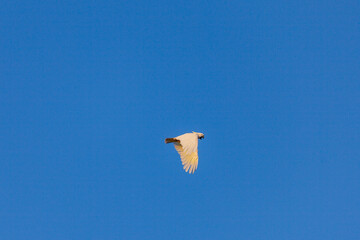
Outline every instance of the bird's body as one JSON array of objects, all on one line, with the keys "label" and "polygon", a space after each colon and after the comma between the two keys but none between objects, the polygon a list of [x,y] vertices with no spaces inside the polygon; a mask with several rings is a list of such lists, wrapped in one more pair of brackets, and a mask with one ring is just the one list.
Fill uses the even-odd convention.
[{"label": "bird's body", "polygon": [[193,133],[187,133],[174,138],[167,138],[165,139],[165,143],[174,143],[175,148],[178,152],[181,158],[184,170],[187,172],[192,173],[197,169],[198,163],[198,139],[200,139],[204,138],[204,134],[195,132],[191,132]]}]

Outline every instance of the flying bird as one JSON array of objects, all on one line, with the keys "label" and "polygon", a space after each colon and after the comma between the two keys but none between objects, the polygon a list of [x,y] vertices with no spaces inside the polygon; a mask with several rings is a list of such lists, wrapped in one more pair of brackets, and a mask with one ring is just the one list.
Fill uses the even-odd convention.
[{"label": "flying bird", "polygon": [[174,146],[177,151],[180,155],[184,170],[190,173],[190,174],[194,173],[197,168],[198,164],[198,139],[203,139],[205,134],[196,132],[191,132],[193,133],[188,133],[178,136],[174,138],[166,138],[165,141],[166,144],[170,143],[174,143]]}]

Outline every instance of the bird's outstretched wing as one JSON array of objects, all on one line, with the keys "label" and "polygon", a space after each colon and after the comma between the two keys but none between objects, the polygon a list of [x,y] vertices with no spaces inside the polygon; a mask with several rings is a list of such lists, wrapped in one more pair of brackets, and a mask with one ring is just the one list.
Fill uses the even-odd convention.
[{"label": "bird's outstretched wing", "polygon": [[198,145],[198,141],[197,137],[192,134],[185,134],[176,138],[177,139],[181,141],[179,142],[175,142],[174,144],[175,148],[178,152],[181,158],[182,163],[185,171],[191,173],[189,174],[194,173],[197,168],[198,164],[198,151],[197,149]]}]

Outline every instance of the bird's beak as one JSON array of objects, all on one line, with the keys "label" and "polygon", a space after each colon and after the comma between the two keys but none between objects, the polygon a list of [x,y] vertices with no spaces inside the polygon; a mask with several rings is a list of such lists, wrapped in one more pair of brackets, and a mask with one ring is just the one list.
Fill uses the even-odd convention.
[{"label": "bird's beak", "polygon": [[204,139],[204,136],[201,136],[200,139]]}]

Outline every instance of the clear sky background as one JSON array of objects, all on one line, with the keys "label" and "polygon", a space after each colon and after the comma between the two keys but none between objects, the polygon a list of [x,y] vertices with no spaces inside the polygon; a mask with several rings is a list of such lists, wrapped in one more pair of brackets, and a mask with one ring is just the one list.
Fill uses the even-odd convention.
[{"label": "clear sky background", "polygon": [[[275,239],[293,240],[316,239],[360,239],[360,1],[94,1],[52,1],[1,1],[0,9],[0,235],[3,240],[36,239]],[[164,139],[193,131],[205,132],[205,139],[199,142],[199,167],[193,176],[183,172],[180,159],[173,146],[164,144]]]}]

